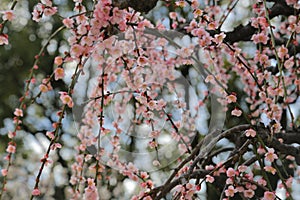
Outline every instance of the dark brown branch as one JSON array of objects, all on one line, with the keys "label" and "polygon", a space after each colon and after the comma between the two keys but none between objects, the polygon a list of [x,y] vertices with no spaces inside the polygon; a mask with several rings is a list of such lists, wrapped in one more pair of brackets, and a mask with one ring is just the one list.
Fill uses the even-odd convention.
[{"label": "dark brown branch", "polygon": [[[251,26],[251,22],[248,23],[248,24],[244,26],[240,25],[230,32],[227,32],[226,35],[225,41],[232,43],[240,41],[250,41],[250,40],[252,36],[257,30],[257,29]],[[283,1],[277,1],[272,7],[269,11],[269,15],[270,19],[281,15],[284,16],[295,15],[299,15],[300,11],[300,10],[297,10],[289,6]]]},{"label": "dark brown branch", "polygon": [[300,10],[297,10],[292,7],[287,5],[285,1],[279,1],[275,3],[272,7],[269,12],[269,15],[270,19],[271,19],[277,16],[281,15],[285,16],[294,15],[298,15]]},{"label": "dark brown branch", "polygon": [[156,5],[158,1],[159,0],[113,0],[113,5],[122,9],[130,7],[139,12],[144,12],[146,13],[153,9]]},{"label": "dark brown branch", "polygon": [[226,34],[225,41],[229,42],[231,44],[235,42],[244,41],[250,41],[250,40],[252,36],[256,31],[256,27],[255,29],[252,25],[251,27],[251,23],[248,23],[246,26],[240,25],[233,30],[234,31],[228,32]]},{"label": "dark brown branch", "polygon": [[282,138],[285,144],[289,144],[298,143],[299,145],[300,141],[300,129],[299,132],[292,132],[280,133],[276,134],[276,137],[281,138]]}]

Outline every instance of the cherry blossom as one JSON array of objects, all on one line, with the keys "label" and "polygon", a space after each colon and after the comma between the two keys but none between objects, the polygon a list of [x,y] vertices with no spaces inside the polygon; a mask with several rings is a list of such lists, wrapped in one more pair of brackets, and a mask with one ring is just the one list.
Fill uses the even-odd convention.
[{"label": "cherry blossom", "polygon": [[15,18],[14,11],[12,10],[7,10],[9,11],[4,11],[3,14],[2,19],[5,20],[11,21]]},{"label": "cherry blossom", "polygon": [[19,117],[23,117],[23,111],[20,109],[16,108],[14,114],[14,115]]},{"label": "cherry blossom", "polygon": [[[104,190],[113,199],[124,193],[126,199],[162,199],[172,195],[176,199],[193,199],[203,182],[219,189],[225,200],[233,197],[275,199],[276,188],[292,187],[293,175],[282,177],[277,175],[277,159],[282,156],[290,163],[281,162],[288,174],[299,165],[299,157],[292,150],[290,156],[286,156],[287,148],[294,148],[285,137],[288,131],[297,132],[299,114],[294,111],[300,87],[299,72],[299,54],[297,50],[300,30],[300,24],[297,14],[299,1],[287,0],[286,4],[275,2],[271,4],[259,1],[243,8],[247,17],[235,19],[241,5],[230,2],[217,2],[212,3],[195,1],[162,1],[160,5],[165,11],[162,18],[157,21],[155,12],[147,14],[140,10],[143,6],[131,5],[132,0],[124,2],[111,0],[91,1],[74,0],[69,9],[57,1],[39,0],[32,10],[32,21],[40,22],[36,26],[53,25],[50,38],[43,39],[42,50],[36,55],[28,77],[25,81],[25,91],[13,113],[13,126],[6,130],[8,138],[5,160],[8,164],[0,170],[4,179],[1,195],[5,188],[7,175],[15,167],[13,158],[17,156],[15,136],[23,136],[31,128],[30,123],[34,106],[43,109],[50,126],[30,135],[36,136],[43,132],[50,142],[40,161],[31,198],[41,195],[41,191],[45,191],[43,181],[47,174],[44,167],[53,162],[55,168],[60,161],[54,156],[56,149],[72,148],[65,142],[70,130],[73,144],[70,167],[69,192],[70,199],[100,199]],[[3,21],[0,25],[0,45],[8,45],[9,27],[10,21],[19,17],[13,7],[0,13]],[[47,52],[48,43],[55,40],[61,30],[62,40],[54,55],[49,56]],[[43,59],[51,59],[53,65],[49,74],[43,75]],[[124,191],[120,180],[129,181],[135,184],[135,191]],[[268,172],[279,184],[274,188],[267,188],[270,182],[262,171]],[[68,127],[72,110],[78,126],[77,132]],[[63,102],[53,107],[46,102],[50,96]],[[226,139],[230,145],[224,148],[221,139]],[[283,12],[278,6],[295,12]],[[79,89],[86,96],[81,99]],[[55,30],[57,20],[61,27]],[[81,84],[85,85],[80,89],[75,87]],[[264,194],[255,191],[264,189]],[[75,113],[79,106],[80,114]],[[3,47],[10,49],[11,45]],[[287,196],[293,195],[287,191]],[[221,114],[227,115],[222,119]]]},{"label": "cherry blossom", "polygon": [[6,34],[0,34],[0,45],[8,45],[8,35]]},{"label": "cherry blossom", "polygon": [[236,172],[233,168],[228,168],[230,169],[227,169],[226,173],[227,177],[234,177]]},{"label": "cherry blossom", "polygon": [[206,175],[206,181],[210,183],[213,183],[214,181],[214,177],[209,175]]},{"label": "cherry blossom", "polygon": [[260,43],[267,44],[268,40],[268,35],[267,37],[266,33],[261,32],[263,33],[254,34],[251,39],[252,39],[255,44],[256,44]]},{"label": "cherry blossom", "polygon": [[13,138],[16,136],[16,132],[14,131],[9,131],[8,133],[8,137],[12,139]]},{"label": "cherry blossom", "polygon": [[2,176],[7,176],[8,172],[8,170],[6,169],[2,169],[1,172]]},{"label": "cherry blossom", "polygon": [[252,129],[249,129],[245,131],[245,135],[248,137],[255,137],[256,135],[256,131]]},{"label": "cherry blossom", "polygon": [[279,46],[278,53],[278,57],[281,59],[283,59],[287,54],[288,53],[288,49],[286,47],[282,46],[280,48]]},{"label": "cherry blossom", "polygon": [[276,169],[271,166],[265,166],[264,169],[265,170],[268,172],[269,172],[274,175],[275,175],[276,171]]},{"label": "cherry blossom", "polygon": [[252,198],[255,194],[255,192],[253,190],[249,189],[248,190],[244,190],[243,193],[243,195],[247,198]]},{"label": "cherry blossom", "polygon": [[240,115],[241,117],[242,111],[237,108],[236,107],[233,111],[232,109],[231,115],[239,117]]},{"label": "cherry blossom", "polygon": [[272,148],[269,148],[267,153],[265,155],[265,159],[268,161],[272,162],[276,159],[278,159],[278,157],[274,152],[276,151]]},{"label": "cherry blossom", "polygon": [[236,96],[232,94],[230,95],[229,95],[226,97],[227,103],[235,103],[237,100]]},{"label": "cherry blossom", "polygon": [[233,197],[237,191],[236,190],[231,184],[225,191],[225,195],[228,197]]},{"label": "cherry blossom", "polygon": [[32,191],[32,195],[35,196],[39,196],[41,193],[39,189],[37,188],[36,188]]},{"label": "cherry blossom", "polygon": [[186,6],[186,2],[181,0],[175,2],[177,6],[181,7],[185,7]]},{"label": "cherry blossom", "polygon": [[264,198],[262,199],[267,200],[274,200],[276,197],[274,193],[269,191],[265,191],[267,192],[264,192]]},{"label": "cherry blossom", "polygon": [[58,149],[62,148],[62,145],[58,143],[54,143],[51,147],[51,150],[56,150],[54,149],[60,148]]},{"label": "cherry blossom", "polygon": [[6,147],[6,152],[11,153],[15,153],[16,151],[16,146],[12,144],[9,144],[7,148]]},{"label": "cherry blossom", "polygon": [[87,180],[88,184],[88,186],[89,187],[85,188],[85,191],[83,199],[86,200],[98,200],[99,198],[97,187],[96,187],[93,179],[92,178],[88,178]]},{"label": "cherry blossom", "polygon": [[53,132],[47,131],[46,134],[50,139],[54,139],[55,136]]},{"label": "cherry blossom", "polygon": [[257,150],[258,153],[261,154],[265,154],[266,152],[265,148],[263,146],[259,146],[259,148]]},{"label": "cherry blossom", "polygon": [[263,186],[266,186],[267,184],[266,180],[263,179],[263,178],[260,178],[260,180],[259,178],[257,182],[259,182],[257,183]]},{"label": "cherry blossom", "polygon": [[68,105],[68,107],[72,108],[73,106],[73,101],[71,97],[65,92],[60,92],[60,98],[63,103],[64,104]]},{"label": "cherry blossom", "polygon": [[59,66],[62,65],[63,61],[63,58],[61,56],[57,56],[56,58],[55,56],[54,63]]},{"label": "cherry blossom", "polygon": [[64,78],[65,75],[64,70],[63,68],[56,68],[54,72],[55,74],[55,80],[58,80]]}]

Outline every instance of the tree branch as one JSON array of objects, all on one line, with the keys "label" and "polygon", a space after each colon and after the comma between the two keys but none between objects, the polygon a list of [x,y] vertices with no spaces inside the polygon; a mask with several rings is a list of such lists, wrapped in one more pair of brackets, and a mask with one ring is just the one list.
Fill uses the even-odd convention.
[{"label": "tree branch", "polygon": [[118,8],[122,9],[126,8],[131,7],[135,10],[139,12],[144,12],[146,13],[153,9],[156,5],[158,1],[159,0],[113,0],[112,4],[114,5],[112,6],[120,7]]},{"label": "tree branch", "polygon": [[[257,30],[257,29],[252,26],[250,21],[248,24],[244,26],[240,25],[233,30],[234,31],[228,32],[226,34],[225,41],[226,41],[232,44],[232,43],[240,41],[250,41],[252,36]],[[300,12],[299,8],[298,10],[297,10],[289,6],[284,2],[286,1],[277,1],[272,7],[269,11],[269,15],[270,19],[281,15],[284,16],[294,15],[294,14],[298,15]]]}]

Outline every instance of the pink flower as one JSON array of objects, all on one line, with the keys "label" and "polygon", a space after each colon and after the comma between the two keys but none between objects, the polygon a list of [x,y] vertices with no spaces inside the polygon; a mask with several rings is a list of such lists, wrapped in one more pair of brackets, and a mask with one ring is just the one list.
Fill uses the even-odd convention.
[{"label": "pink flower", "polygon": [[212,21],[214,22],[210,22],[207,26],[207,29],[210,30],[216,30],[217,26],[217,25],[216,21]]},{"label": "pink flower", "polygon": [[156,148],[158,145],[156,141],[154,140],[153,140],[149,142],[149,147],[152,149]]},{"label": "pink flower", "polygon": [[6,21],[4,20],[12,21],[15,17],[15,16],[12,10],[7,10],[9,11],[4,11],[4,13],[2,17],[3,20]]},{"label": "pink flower", "polygon": [[6,150],[8,153],[15,153],[16,151],[16,147],[14,145],[10,144],[9,144]]},{"label": "pink flower", "polygon": [[162,99],[161,99],[157,101],[156,108],[157,110],[161,110],[166,106],[166,102]]},{"label": "pink flower", "polygon": [[215,167],[212,165],[206,165],[205,168],[205,170],[213,170]]},{"label": "pink flower", "polygon": [[54,72],[55,76],[55,80],[63,79],[65,74],[64,71],[64,69],[60,67],[58,68],[56,68]]},{"label": "pink flower", "polygon": [[275,195],[273,192],[267,191],[263,193],[265,194],[264,195],[263,200],[274,200],[276,196]]},{"label": "pink flower", "polygon": [[170,12],[169,15],[170,18],[174,20],[176,19],[177,15],[177,13],[175,12]]},{"label": "pink flower", "polygon": [[214,82],[214,78],[213,75],[209,75],[205,78],[205,82],[208,83],[213,83]]},{"label": "pink flower", "polygon": [[267,184],[266,180],[263,179],[263,178],[260,178],[260,180],[259,178],[257,182],[259,182],[257,183],[263,186],[266,186]]},{"label": "pink flower", "polygon": [[20,109],[16,108],[14,114],[14,115],[19,117],[23,117],[23,111]]},{"label": "pink flower", "polygon": [[206,176],[206,181],[210,183],[213,183],[215,179],[214,178],[213,176],[207,175]]},{"label": "pink flower", "polygon": [[223,32],[219,34],[217,34],[215,35],[213,41],[219,46],[223,41],[223,40],[226,36]]},{"label": "pink flower", "polygon": [[155,109],[157,104],[156,101],[152,100],[148,103],[148,107],[150,110],[154,110]]},{"label": "pink flower", "polygon": [[77,57],[81,56],[84,52],[84,47],[83,47],[80,45],[78,44],[76,44],[72,46],[70,50],[70,53],[72,57]]},{"label": "pink flower", "polygon": [[2,169],[1,172],[2,176],[7,176],[7,172],[8,173],[7,169]]},{"label": "pink flower", "polygon": [[39,189],[37,188],[36,188],[32,191],[32,195],[35,196],[39,196],[41,193]]},{"label": "pink flower", "polygon": [[226,180],[226,184],[229,185],[235,184],[234,183],[234,178],[227,178]]},{"label": "pink flower", "polygon": [[266,33],[262,32],[263,33],[254,34],[251,39],[252,39],[255,44],[261,43],[266,44],[267,44],[268,39],[268,35],[267,37]]},{"label": "pink flower", "polygon": [[246,171],[248,167],[244,165],[242,165],[238,167],[238,171],[241,173]]},{"label": "pink flower", "polygon": [[182,8],[186,6],[186,2],[181,0],[179,1],[177,1],[175,2],[176,6],[181,7]]},{"label": "pink flower", "polygon": [[50,16],[54,15],[57,11],[57,7],[47,7],[49,8],[45,8],[44,13],[45,16]]},{"label": "pink flower", "polygon": [[156,130],[155,131],[151,131],[149,135],[151,138],[155,138],[159,136],[160,132],[161,131]]},{"label": "pink flower", "polygon": [[8,134],[8,136],[10,139],[15,137],[16,136],[16,132],[15,131],[11,132],[13,131],[9,131]]},{"label": "pink flower", "polygon": [[264,167],[265,171],[266,171],[273,174],[273,176],[276,172],[276,169],[271,166],[266,166]]},{"label": "pink flower", "polygon": [[244,190],[243,193],[246,198],[252,198],[254,195],[255,194],[253,190],[249,189],[248,190]]},{"label": "pink flower", "polygon": [[49,131],[47,131],[46,134],[52,141],[54,138],[54,133]]},{"label": "pink flower", "polygon": [[143,117],[150,119],[153,119],[154,115],[154,113],[150,111],[146,111],[148,112],[143,112]]},{"label": "pink flower", "polygon": [[143,66],[148,64],[148,59],[144,56],[140,56],[137,61],[138,65]]},{"label": "pink flower", "polygon": [[245,135],[248,137],[255,137],[256,135],[256,131],[252,129],[249,129],[245,131]]},{"label": "pink flower", "polygon": [[4,45],[3,44],[7,45],[8,43],[8,35],[6,34],[1,34],[0,37],[0,45]]},{"label": "pink flower", "polygon": [[44,93],[49,91],[47,86],[43,84],[40,84],[39,87],[40,91]]},{"label": "pink flower", "polygon": [[203,11],[201,9],[197,9],[192,13],[194,14],[194,18],[196,18],[203,15]]},{"label": "pink flower", "polygon": [[50,79],[44,79],[43,78],[42,83],[39,87],[40,91],[44,93],[49,91],[53,89],[49,80]]},{"label": "pink flower", "polygon": [[231,184],[227,189],[226,191],[225,189],[225,195],[228,197],[233,197],[236,192],[236,190]]},{"label": "pink flower", "polygon": [[60,65],[63,63],[63,58],[60,56],[56,56],[58,57],[55,57],[54,63],[59,66]]},{"label": "pink flower", "polygon": [[288,54],[288,49],[282,45],[282,46],[278,48],[278,56],[281,60],[282,59]]},{"label": "pink flower", "polygon": [[63,146],[59,143],[55,143],[51,146],[51,150],[56,150],[58,148],[59,149]]},{"label": "pink flower", "polygon": [[66,17],[63,21],[63,24],[68,28],[72,28],[73,27],[73,23],[74,23],[73,19],[67,18]]},{"label": "pink flower", "polygon": [[140,176],[142,179],[147,179],[149,176],[147,172],[142,172],[141,171]]},{"label": "pink flower", "polygon": [[235,175],[235,170],[233,168],[229,168],[226,172],[227,177],[234,177]]},{"label": "pink flower", "polygon": [[241,117],[242,111],[237,108],[236,107],[233,111],[232,109],[231,115],[239,117],[240,115]]},{"label": "pink flower", "polygon": [[42,10],[40,10],[41,5],[40,7],[38,3],[37,7],[36,5],[32,13],[32,18],[35,22],[39,22],[41,19],[41,14]]},{"label": "pink flower", "polygon": [[97,187],[96,187],[93,179],[92,178],[88,178],[88,181],[87,179],[88,185],[86,189],[85,187],[85,191],[83,199],[86,200],[99,200],[99,197]]},{"label": "pink flower", "polygon": [[258,153],[261,154],[265,154],[266,152],[265,148],[263,146],[259,146],[259,148],[257,150]]},{"label": "pink flower", "polygon": [[60,98],[63,103],[63,104],[68,105],[68,107],[72,108],[74,104],[72,98],[65,92],[60,92],[61,95]]},{"label": "pink flower", "polygon": [[278,157],[274,152],[276,151],[272,148],[268,149],[268,151],[265,155],[266,160],[272,162],[276,159],[278,159]]},{"label": "pink flower", "polygon": [[230,96],[229,94],[226,98],[227,103],[235,103],[237,99],[235,95],[231,94]]},{"label": "pink flower", "polygon": [[291,57],[287,60],[284,62],[284,67],[287,69],[289,69],[294,66],[294,57],[293,56]]}]

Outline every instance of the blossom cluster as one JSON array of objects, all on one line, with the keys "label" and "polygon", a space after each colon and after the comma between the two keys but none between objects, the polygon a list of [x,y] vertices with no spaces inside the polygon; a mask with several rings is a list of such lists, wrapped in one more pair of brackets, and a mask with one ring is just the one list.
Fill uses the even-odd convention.
[{"label": "blossom cluster", "polygon": [[[40,69],[40,58],[44,56],[42,51],[37,55],[26,84],[24,96],[20,98],[20,106],[13,111],[14,119],[14,129],[7,132],[9,141],[6,148],[7,167],[1,167],[1,173],[4,179],[0,200],[6,189],[5,187],[13,162],[12,156],[18,153],[16,140],[19,132],[30,115],[28,107],[32,104],[39,104],[47,94],[53,94],[59,101],[55,117],[51,118],[52,127],[45,131],[48,144],[42,157],[31,196],[40,196],[45,190],[40,182],[46,167],[55,167],[55,159],[54,152],[64,148],[62,137],[66,135],[64,127],[69,119],[68,114],[71,110],[78,129],[71,137],[78,142],[74,146],[69,172],[70,176],[68,190],[70,199],[86,199],[97,200],[108,194],[104,194],[105,184],[109,184],[111,196],[120,194],[118,181],[135,183],[135,192],[129,195],[131,199],[160,199],[170,194],[176,199],[195,199],[203,189],[202,184],[220,191],[217,198],[228,199],[235,197],[273,200],[277,198],[276,188],[284,189],[287,197],[292,196],[292,187],[294,172],[300,164],[298,151],[291,143],[297,140],[287,139],[286,133],[299,131],[299,116],[292,105],[298,102],[300,89],[299,46],[300,20],[294,13],[299,13],[299,1],[288,0],[280,3],[276,2],[256,1],[248,5],[248,25],[239,26],[228,32],[224,27],[234,10],[245,9],[237,3],[226,3],[225,7],[217,3],[179,0],[161,3],[168,11],[168,24],[163,19],[157,22],[147,19],[146,15],[136,11],[130,5],[124,8],[114,1],[110,0],[93,1],[86,3],[81,0],[73,0],[72,16],[62,17],[59,5],[55,5],[56,1],[42,0],[33,7],[32,20],[40,23],[52,17],[58,17],[62,26],[55,34],[63,29],[69,49],[62,54],[54,56],[52,73],[42,78],[36,74]],[[1,12],[0,37],[0,45],[8,45],[9,32],[4,32],[4,26],[16,18],[13,8]],[[278,6],[284,6],[288,11],[279,14],[283,18],[278,21],[272,19],[277,16],[273,11]],[[225,138],[232,144],[224,147],[219,141]],[[57,92],[56,83],[63,83],[67,86]],[[127,185],[123,183],[123,194]]]}]

